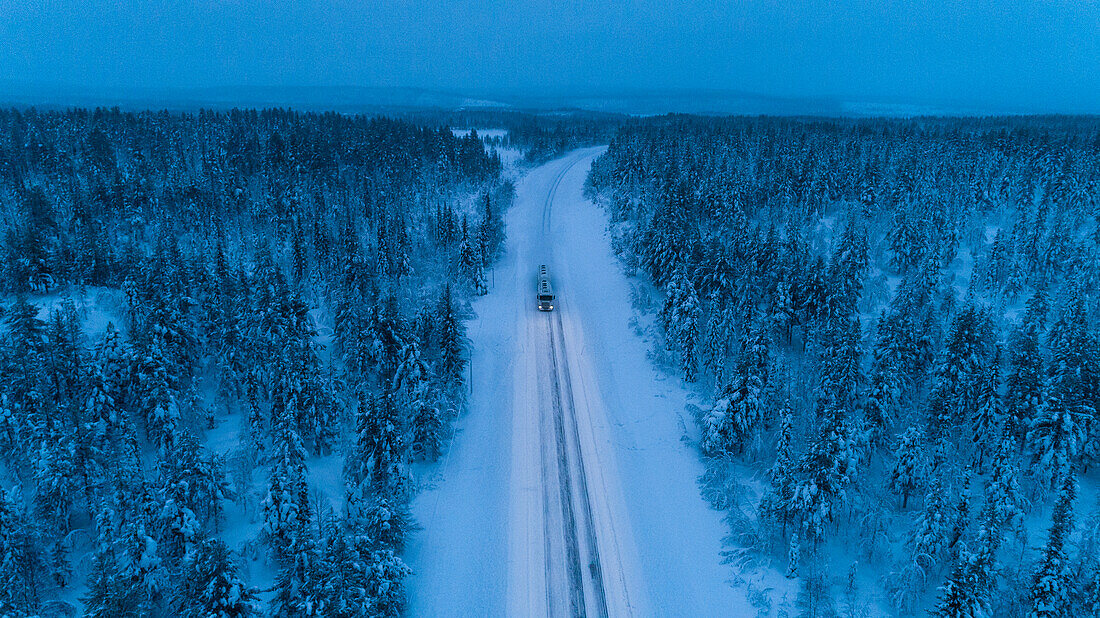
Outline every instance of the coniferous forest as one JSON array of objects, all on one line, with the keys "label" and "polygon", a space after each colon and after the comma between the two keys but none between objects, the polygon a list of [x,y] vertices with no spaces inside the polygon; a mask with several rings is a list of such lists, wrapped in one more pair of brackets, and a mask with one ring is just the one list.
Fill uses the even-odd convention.
[{"label": "coniferous forest", "polygon": [[[805,616],[875,615],[884,607],[904,616],[926,609],[943,616],[1086,616],[1100,611],[1100,513],[1096,493],[1100,446],[1100,124],[1093,118],[1051,117],[885,120],[666,117],[632,122],[620,130],[589,175],[588,190],[610,213],[615,247],[627,270],[658,288],[652,295],[639,283],[637,304],[655,314],[653,358],[698,385],[697,441],[708,468],[700,483],[708,500],[727,514],[727,560],[744,571],[768,566],[799,582],[796,603]],[[760,608],[768,611],[767,591],[759,591]]]},{"label": "coniferous forest", "polygon": [[[690,385],[695,425],[686,434],[706,466],[698,487],[725,522],[724,559],[763,616],[796,607],[802,615],[1090,616],[1100,609],[1100,120],[1077,117],[830,119],[665,116],[649,118],[407,115],[404,120],[277,110],[179,113],[105,110],[0,111],[0,616],[398,616],[404,611],[410,570],[403,553],[417,526],[409,507],[429,469],[446,453],[469,398],[467,321],[508,235],[502,217],[514,197],[492,143],[516,147],[528,164],[611,138],[588,175],[587,193],[609,214],[612,246],[632,284],[638,334],[651,340],[650,360]],[[508,129],[504,138],[455,133],[443,123],[474,122]],[[757,571],[785,580],[796,599],[759,583]]]},{"label": "coniferous forest", "polygon": [[511,200],[511,186],[501,180],[501,160],[475,137],[388,119],[274,110],[182,113],[0,111],[0,235],[2,239],[0,365],[0,616],[84,614],[90,616],[393,616],[401,612],[409,570],[400,555],[412,527],[407,504],[415,490],[409,468],[439,457],[466,399],[464,326],[470,297],[485,291],[484,269],[498,256],[504,236],[500,214]]},{"label": "coniferous forest", "polygon": [[720,2],[454,2],[199,2],[0,0],[0,618],[1083,618],[1100,613],[1100,0]]}]

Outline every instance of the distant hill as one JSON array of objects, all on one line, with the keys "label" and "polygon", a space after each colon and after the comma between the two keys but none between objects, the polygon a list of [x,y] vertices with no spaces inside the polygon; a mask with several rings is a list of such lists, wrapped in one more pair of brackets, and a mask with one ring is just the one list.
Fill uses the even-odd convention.
[{"label": "distant hill", "polygon": [[784,97],[721,89],[695,90],[593,90],[584,92],[462,91],[406,87],[323,86],[319,87],[217,87],[182,89],[137,89],[84,88],[28,84],[0,81],[0,106],[56,108],[81,107],[119,107],[123,109],[168,109],[177,110],[286,107],[312,111],[333,111],[347,113],[396,113],[413,110],[481,110],[550,111],[579,110],[632,115],[656,115],[668,113],[686,113],[707,115],[850,116],[976,115],[1026,113],[1027,110],[988,108],[973,104],[912,102],[884,100],[844,100],[829,98]]}]

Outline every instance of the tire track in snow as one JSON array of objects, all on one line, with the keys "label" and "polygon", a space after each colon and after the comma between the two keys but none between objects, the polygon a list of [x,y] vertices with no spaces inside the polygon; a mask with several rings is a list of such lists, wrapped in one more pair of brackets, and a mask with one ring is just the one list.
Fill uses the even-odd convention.
[{"label": "tire track in snow", "polygon": [[[551,313],[547,321],[548,350],[550,355],[551,380],[552,388],[553,434],[558,472],[559,496],[562,513],[571,611],[571,616],[587,616],[587,608],[585,598],[584,569],[582,565],[580,542],[577,529],[577,515],[574,503],[573,472],[574,466],[579,472],[578,477],[583,480],[583,463],[579,458],[579,453],[572,449],[566,434],[566,418],[562,384],[562,370],[559,366],[554,324]],[[582,505],[588,502],[587,495],[583,496]],[[590,532],[594,534],[590,527],[590,514],[587,522]],[[606,603],[603,610],[602,616],[606,616]],[[579,489],[583,494],[586,490],[583,486]],[[602,582],[599,589],[602,593]]]},{"label": "tire track in snow", "polygon": [[542,508],[545,592],[545,599],[547,615],[554,615],[555,599],[554,593],[555,587],[554,577],[555,573],[554,565],[555,561],[553,537],[555,516],[551,511],[551,485],[555,482],[550,471],[551,463],[553,459],[549,451],[549,446],[545,436],[548,423],[546,408],[542,403],[545,399],[541,387],[538,392],[539,402],[538,434],[543,438],[539,440],[540,462],[540,472],[542,496]]},{"label": "tire track in snow", "polygon": [[552,205],[560,184],[565,175],[576,165],[582,160],[582,157],[576,157],[557,174],[552,183],[544,203],[542,218],[544,238],[548,236],[550,230],[551,214]]},{"label": "tire track in snow", "polygon": [[588,551],[588,568],[595,599],[596,614],[602,618],[608,617],[608,607],[603,578],[603,566],[601,562],[583,455],[581,448],[581,441],[566,347],[566,340],[560,312],[556,312],[552,321],[551,335],[552,353],[557,353],[558,346],[553,346],[553,337],[555,330],[559,340],[563,367],[559,378],[558,363],[554,363],[557,396],[559,407],[563,399],[568,410],[568,419],[572,430],[570,443],[572,447],[578,484],[578,495],[580,502],[586,544]]}]

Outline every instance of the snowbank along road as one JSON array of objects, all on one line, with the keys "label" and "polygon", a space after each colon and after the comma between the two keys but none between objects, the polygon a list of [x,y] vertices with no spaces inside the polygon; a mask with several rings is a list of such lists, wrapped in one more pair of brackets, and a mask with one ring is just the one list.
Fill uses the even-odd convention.
[{"label": "snowbank along road", "polygon": [[[473,387],[469,413],[458,423],[458,433],[425,492],[414,502],[414,513],[425,529],[413,538],[406,555],[412,567],[409,614],[419,616],[722,616],[749,610],[743,596],[728,585],[729,569],[719,562],[723,527],[719,514],[705,505],[694,482],[702,470],[694,451],[683,443],[685,393],[677,381],[663,378],[648,362],[645,342],[630,328],[630,290],[608,245],[605,214],[581,195],[588,169],[603,147],[579,150],[530,171],[518,182],[516,202],[506,215],[508,240],[505,255],[497,266],[491,293],[474,302],[478,316],[470,325]],[[539,312],[535,304],[538,265],[547,263],[557,298],[553,312]]]}]

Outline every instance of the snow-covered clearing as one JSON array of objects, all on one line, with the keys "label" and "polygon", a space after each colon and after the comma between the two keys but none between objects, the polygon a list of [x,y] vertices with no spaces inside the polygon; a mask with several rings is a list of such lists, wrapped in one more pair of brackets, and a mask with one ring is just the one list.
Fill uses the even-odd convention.
[{"label": "snow-covered clearing", "polygon": [[[720,516],[704,502],[694,481],[703,470],[695,451],[682,440],[689,421],[684,415],[687,393],[678,382],[656,371],[646,356],[647,344],[632,331],[629,285],[611,251],[605,214],[582,196],[587,170],[603,148],[583,149],[529,171],[517,184],[516,202],[507,215],[508,250],[495,271],[493,292],[474,303],[478,318],[470,323],[473,391],[468,414],[461,420],[447,456],[425,481],[429,486],[414,503],[414,512],[424,529],[413,538],[406,556],[415,573],[409,582],[411,615],[549,615],[553,614],[729,616],[755,613],[742,592],[730,585],[730,567],[721,563],[721,540],[726,531]],[[540,263],[548,263],[558,297],[553,313],[539,313],[534,306],[535,271]]]}]

